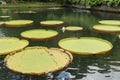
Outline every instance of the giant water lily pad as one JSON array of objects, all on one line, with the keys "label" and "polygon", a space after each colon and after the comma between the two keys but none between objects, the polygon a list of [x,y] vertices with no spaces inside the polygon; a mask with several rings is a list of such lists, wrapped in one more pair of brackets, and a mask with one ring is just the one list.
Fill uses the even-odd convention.
[{"label": "giant water lily pad", "polygon": [[13,52],[18,51],[26,47],[29,43],[27,40],[19,40],[18,38],[12,37],[3,37],[5,38],[0,38],[0,55],[3,55],[8,54]]},{"label": "giant water lily pad", "polygon": [[22,27],[27,26],[33,24],[33,21],[31,20],[13,20],[5,22],[5,26],[10,27]]},{"label": "giant water lily pad", "polygon": [[42,26],[59,26],[64,24],[64,22],[63,21],[55,20],[48,20],[46,21],[41,21],[40,24]]},{"label": "giant water lily pad", "polygon": [[10,55],[5,58],[5,63],[8,68],[13,71],[25,74],[38,75],[45,74],[45,73],[57,71],[67,67],[72,61],[72,55],[68,52],[65,51],[61,49],[55,48],[39,47],[31,47],[27,48],[24,50],[20,52],[15,53],[17,54]]},{"label": "giant water lily pad", "polygon": [[3,25],[4,23],[5,22],[0,22],[0,25]]},{"label": "giant water lily pad", "polygon": [[80,38],[67,38],[60,40],[58,44],[59,44],[60,47],[64,49],[73,53],[84,55],[97,54],[104,54],[112,49],[113,46],[112,45],[109,41],[103,39],[91,37],[82,37]]},{"label": "giant water lily pad", "polygon": [[108,25],[96,25],[92,27],[94,28],[93,29],[98,32],[109,33],[119,33],[120,31],[120,26]]},{"label": "giant water lily pad", "polygon": [[119,25],[120,27],[120,20],[102,20],[98,22],[102,24],[113,25]]},{"label": "giant water lily pad", "polygon": [[82,27],[74,26],[69,26],[64,29],[67,31],[74,32],[83,30],[83,28]]},{"label": "giant water lily pad", "polygon": [[36,40],[46,40],[54,38],[58,35],[58,32],[53,30],[37,29],[33,29],[35,30],[28,30],[21,33],[21,37],[25,39]]}]

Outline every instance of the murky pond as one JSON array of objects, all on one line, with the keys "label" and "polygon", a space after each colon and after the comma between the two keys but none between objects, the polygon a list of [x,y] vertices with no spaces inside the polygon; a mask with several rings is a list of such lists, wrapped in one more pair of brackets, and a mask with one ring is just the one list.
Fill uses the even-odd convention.
[{"label": "murky pond", "polygon": [[[98,55],[84,56],[73,54],[74,59],[73,60],[72,64],[68,67],[67,72],[68,72],[75,76],[75,79],[73,80],[119,80],[120,78],[120,40],[118,40],[118,34],[105,34],[94,32],[92,29],[93,25],[98,24],[99,19],[100,20],[107,19],[115,19],[120,20],[120,14],[118,13],[103,12],[97,11],[92,11],[76,9],[66,9],[62,8],[58,9],[59,8],[52,8],[54,9],[49,8],[45,9],[41,8],[41,9],[34,9],[30,10],[35,12],[33,13],[16,13],[23,10],[13,9],[0,9],[0,16],[11,16],[10,20],[11,19],[26,19],[33,20],[34,22],[34,24],[30,26],[26,27],[18,28],[10,28],[2,26],[0,28],[0,37],[16,37],[20,38],[20,33],[26,30],[35,29],[51,29],[55,30],[59,32],[59,36],[56,38],[46,41],[29,41],[30,43],[29,47],[30,46],[40,46],[55,47],[59,47],[58,45],[58,41],[64,38],[69,37],[95,37],[105,39],[109,41],[113,44],[114,47],[113,47],[112,51],[107,54],[103,55]],[[44,75],[38,76],[32,76],[15,73],[9,70],[4,66],[3,59],[5,57],[1,57],[3,58],[0,58],[0,80],[47,80]],[[62,29],[63,26],[53,27],[42,27],[39,22],[45,20],[55,20],[62,20],[65,22],[64,27],[73,25],[74,26],[80,26],[84,28],[84,30],[83,31],[75,32],[66,32],[68,31],[63,32]],[[55,78],[56,76],[59,72],[55,73],[54,74]],[[27,9],[26,9],[26,10],[30,11]]]}]

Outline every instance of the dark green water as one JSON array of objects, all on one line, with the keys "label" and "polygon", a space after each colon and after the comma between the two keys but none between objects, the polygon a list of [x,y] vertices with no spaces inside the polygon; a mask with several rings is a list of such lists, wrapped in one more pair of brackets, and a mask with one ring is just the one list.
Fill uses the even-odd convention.
[{"label": "dark green water", "polygon": [[[110,13],[106,12],[90,11],[74,9],[35,9],[33,10],[37,12],[35,13],[30,13],[32,14],[26,13],[21,13],[23,14],[17,13],[14,12],[18,11],[20,10],[14,9],[15,10],[5,9],[1,9],[0,12],[0,16],[7,15],[7,16],[11,16],[11,19],[29,19],[34,21],[34,24],[31,26],[26,27],[22,28],[10,28],[2,26],[0,28],[0,37],[16,37],[20,38],[20,33],[23,31],[33,29],[38,29],[40,28],[57,30],[59,32],[59,36],[57,38],[50,40],[47,41],[47,43],[44,41],[40,41],[34,42],[36,41],[30,41],[30,45],[28,46],[41,46],[54,47],[58,47],[58,44],[57,44],[59,40],[68,37],[95,37],[105,39],[109,41],[113,44],[114,47],[113,47],[112,51],[105,55],[99,55],[85,56],[77,55],[73,54],[74,60],[73,58],[73,63],[68,67],[72,68],[76,68],[74,69],[68,69],[68,73],[69,71],[71,74],[76,76],[77,77],[73,80],[119,80],[120,78],[120,40],[118,40],[118,35],[116,34],[105,34],[97,33],[92,30],[93,25],[98,24],[98,21],[104,19],[115,19],[120,20],[120,14],[118,13]],[[32,76],[15,73],[9,70],[5,67],[3,62],[3,58],[0,58],[0,80],[30,80],[30,76],[31,78],[31,80],[46,80],[44,76],[45,75],[39,76]],[[64,26],[71,26],[71,25],[84,27],[84,30],[79,32],[65,32],[63,33],[61,29],[62,29],[63,26],[55,27],[44,27],[40,26],[39,22],[43,20],[51,20],[53,19],[62,20],[65,22]],[[55,75],[57,74],[56,72]]]}]

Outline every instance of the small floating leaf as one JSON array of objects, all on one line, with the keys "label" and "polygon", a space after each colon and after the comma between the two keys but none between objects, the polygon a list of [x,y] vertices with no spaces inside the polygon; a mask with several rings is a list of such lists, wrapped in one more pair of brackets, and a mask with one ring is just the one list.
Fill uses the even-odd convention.
[{"label": "small floating leaf", "polygon": [[62,48],[73,53],[84,55],[97,54],[104,54],[112,49],[113,46],[112,45],[109,41],[103,39],[91,37],[82,37],[80,38],[66,38],[59,41],[58,45]]},{"label": "small floating leaf", "polygon": [[82,27],[74,26],[69,26],[64,29],[67,31],[69,31],[74,32],[83,30],[83,28]]},{"label": "small floating leaf", "polygon": [[40,24],[42,26],[59,26],[64,24],[64,22],[63,21],[55,20],[49,20],[47,21],[41,21]]},{"label": "small floating leaf", "polygon": [[53,30],[37,29],[33,29],[35,30],[28,30],[21,33],[21,37],[25,39],[36,40],[46,40],[54,38],[58,35],[58,32]]},{"label": "small floating leaf", "polygon": [[18,14],[22,13],[20,14],[27,13],[29,14],[33,13],[37,13],[34,11],[17,11],[14,13],[20,13]]},{"label": "small floating leaf", "polygon": [[68,52],[65,51],[61,49],[55,48],[39,47],[29,47],[24,50],[20,52],[16,52],[18,53],[12,55],[8,55],[5,59],[5,63],[7,67],[8,68],[13,71],[25,74],[38,75],[45,74],[45,73],[57,71],[67,67],[72,61],[72,55]]},{"label": "small floating leaf", "polygon": [[9,18],[11,16],[0,16],[0,18]]},{"label": "small floating leaf", "polygon": [[33,24],[33,21],[31,20],[13,20],[5,22],[5,26],[10,27],[22,27],[27,26]]}]

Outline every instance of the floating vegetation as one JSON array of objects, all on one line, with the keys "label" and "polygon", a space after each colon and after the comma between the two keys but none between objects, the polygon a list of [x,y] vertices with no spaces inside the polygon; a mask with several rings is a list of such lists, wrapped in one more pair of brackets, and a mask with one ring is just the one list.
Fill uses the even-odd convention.
[{"label": "floating vegetation", "polygon": [[55,10],[60,9],[64,9],[61,7],[52,7],[47,9]]},{"label": "floating vegetation", "polygon": [[83,30],[83,28],[82,27],[74,26],[67,26],[69,27],[65,27],[66,32],[67,31],[74,32]]},{"label": "floating vegetation", "polygon": [[4,24],[4,22],[0,22],[0,26]]},{"label": "floating vegetation", "polygon": [[120,26],[108,25],[95,25],[94,27],[93,25],[93,30],[98,31],[96,32],[109,33],[119,33],[120,31]]},{"label": "floating vegetation", "polygon": [[5,22],[5,26],[10,27],[23,27],[28,26],[33,24],[33,21],[31,20],[13,20]]},{"label": "floating vegetation", "polygon": [[113,46],[112,45],[109,41],[103,39],[91,37],[82,37],[80,38],[66,38],[59,41],[58,45],[62,48],[66,50],[71,52],[72,53],[84,55],[99,54],[105,54],[105,53],[110,51],[111,50]]},{"label": "floating vegetation", "polygon": [[38,29],[34,29],[32,30],[28,30],[21,33],[21,37],[25,39],[34,40],[46,40],[51,39],[57,37],[58,33],[57,31],[52,30]]},{"label": "floating vegetation", "polygon": [[118,36],[120,40],[120,35],[118,35]]},{"label": "floating vegetation", "polygon": [[99,23],[109,25],[115,25],[120,26],[120,20],[102,20],[100,21],[99,22]]},{"label": "floating vegetation", "polygon": [[29,42],[26,40],[21,40],[17,38],[13,37],[2,37],[4,38],[0,38],[0,55],[4,55],[14,52],[18,51],[26,47],[27,45],[28,47]]},{"label": "floating vegetation", "polygon": [[23,14],[24,13],[32,14],[33,13],[37,13],[34,11],[16,11],[15,13]]},{"label": "floating vegetation", "polygon": [[42,47],[36,46],[38,47],[29,47],[22,51],[12,55],[8,55],[5,59],[5,63],[6,67],[15,72],[18,72],[23,74],[38,75],[45,74],[49,72],[52,72],[60,70],[65,68],[71,63],[73,58],[71,54],[71,53],[68,52],[58,48],[52,48]]},{"label": "floating vegetation", "polygon": [[0,16],[0,18],[9,18],[11,16]]},{"label": "floating vegetation", "polygon": [[64,22],[63,21],[55,20],[49,20],[47,21],[41,21],[40,24],[42,26],[59,26],[64,24]]},{"label": "floating vegetation", "polygon": [[3,21],[7,21],[11,20],[11,16],[0,16],[0,20]]}]

